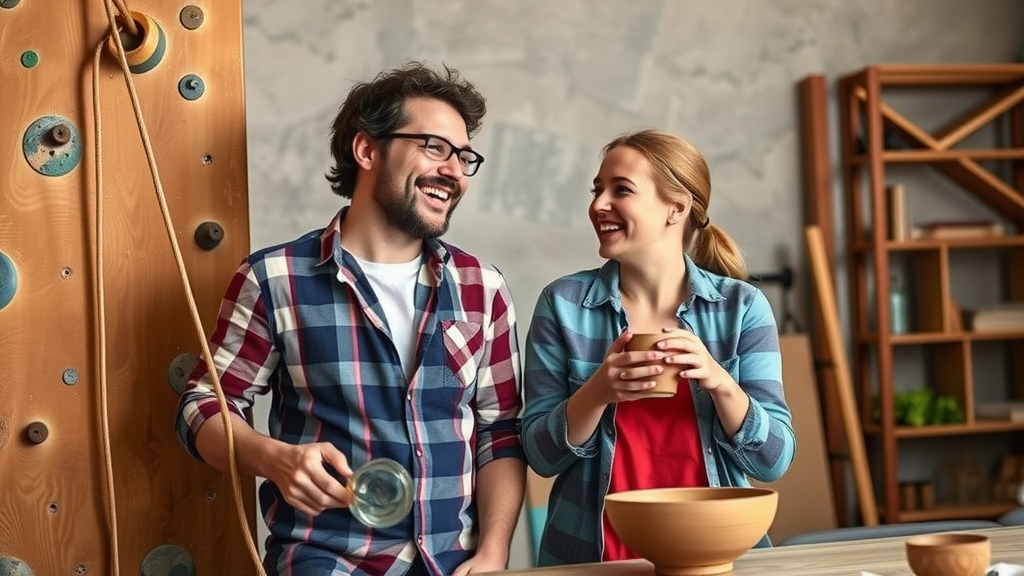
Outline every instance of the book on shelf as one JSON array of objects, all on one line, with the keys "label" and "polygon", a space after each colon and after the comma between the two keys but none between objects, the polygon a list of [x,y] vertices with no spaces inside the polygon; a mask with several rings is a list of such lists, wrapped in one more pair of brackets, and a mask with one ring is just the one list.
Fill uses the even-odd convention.
[{"label": "book on shelf", "polygon": [[886,187],[889,220],[888,225],[888,236],[891,241],[905,241],[910,239],[910,220],[907,205],[905,188],[902,183],[895,183]]},{"label": "book on shelf", "polygon": [[942,220],[917,223],[911,229],[911,239],[928,240],[961,239],[999,237],[1005,236],[1006,232],[1002,224],[991,220]]},{"label": "book on shelf", "polygon": [[1008,302],[992,306],[969,311],[965,313],[970,329],[976,332],[1024,331],[1024,302]]},{"label": "book on shelf", "polygon": [[975,407],[976,417],[980,419],[993,420],[999,420],[1015,422],[1024,422],[1024,401],[1013,401],[978,403]]},{"label": "book on shelf", "polygon": [[959,305],[954,298],[946,298],[947,313],[949,320],[949,332],[958,333],[963,331],[963,323],[962,319],[963,313]]}]

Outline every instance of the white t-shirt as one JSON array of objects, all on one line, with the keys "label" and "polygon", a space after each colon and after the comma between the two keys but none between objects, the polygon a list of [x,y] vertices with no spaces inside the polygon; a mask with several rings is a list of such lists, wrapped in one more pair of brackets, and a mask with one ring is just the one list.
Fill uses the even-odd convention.
[{"label": "white t-shirt", "polygon": [[421,258],[417,256],[415,260],[405,263],[377,263],[355,258],[375,293],[384,312],[385,318],[407,379],[411,377],[415,362],[416,328],[414,324],[416,317],[414,298],[415,286],[420,267]]}]

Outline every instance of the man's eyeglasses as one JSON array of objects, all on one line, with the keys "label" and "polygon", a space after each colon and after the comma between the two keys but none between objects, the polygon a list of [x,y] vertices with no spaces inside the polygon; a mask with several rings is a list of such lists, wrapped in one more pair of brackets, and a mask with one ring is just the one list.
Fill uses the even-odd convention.
[{"label": "man's eyeglasses", "polygon": [[443,137],[431,134],[407,133],[396,133],[385,135],[384,138],[398,138],[419,140],[423,142],[422,149],[427,157],[439,161],[446,161],[453,155],[457,154],[463,174],[467,176],[473,176],[484,161],[484,157],[469,147],[459,148]]}]

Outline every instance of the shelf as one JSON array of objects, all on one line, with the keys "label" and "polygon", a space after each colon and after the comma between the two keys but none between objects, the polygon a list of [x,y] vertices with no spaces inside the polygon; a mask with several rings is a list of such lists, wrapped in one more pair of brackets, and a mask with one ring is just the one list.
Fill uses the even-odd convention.
[{"label": "shelf", "polygon": [[951,87],[978,86],[1016,82],[1024,82],[1024,66],[1017,64],[882,64],[870,66],[854,73],[842,76],[842,80],[855,78],[866,75],[869,69],[877,74],[880,84],[895,86],[947,86]]},{"label": "shelf", "polygon": [[[986,160],[1019,160],[1024,159],[1024,148],[1005,148],[1003,149],[971,149],[931,150],[927,149],[885,150],[880,156],[882,163],[931,163],[954,162],[964,159],[988,161]],[[857,165],[863,165],[869,162],[867,155],[862,154],[851,157],[850,162]]]},{"label": "shelf", "polygon": [[[894,437],[902,439],[987,434],[1022,431],[1024,427],[1024,422],[1017,422],[998,420],[979,420],[972,423],[937,425],[909,426],[894,426]],[[864,427],[865,434],[872,436],[881,436],[883,432],[879,423],[873,423]]]},{"label": "shelf", "polygon": [[[1020,331],[962,332],[925,332],[891,335],[888,341],[893,345],[920,345],[950,343],[956,342],[1018,340],[1024,340],[1024,330]],[[857,339],[860,344],[865,345],[876,344],[881,337],[877,334],[860,335]]]},{"label": "shelf", "polygon": [[[891,251],[913,251],[932,250],[946,248],[951,250],[992,249],[1024,247],[1024,235],[992,236],[985,236],[973,238],[930,240],[886,241],[882,247]],[[857,253],[870,253],[874,250],[871,242],[853,244],[850,248]]]},{"label": "shelf", "polygon": [[[990,442],[986,434],[1007,434],[1016,454],[1024,448],[1024,422],[974,419],[976,399],[993,395],[979,386],[995,387],[1011,400],[1024,400],[1024,327],[1002,332],[965,332],[961,310],[964,300],[980,307],[1002,301],[1024,302],[1024,64],[985,65],[871,65],[840,77],[837,85],[849,289],[851,333],[854,337],[851,371],[864,433],[872,437],[870,459],[878,465],[876,494],[886,522],[995,517],[1016,505],[1002,502],[967,506],[942,505],[924,510],[902,511],[894,504],[901,501],[899,475],[905,451],[914,449],[912,439],[971,437],[971,445]],[[890,190],[891,182],[917,174],[930,176],[934,172],[989,209],[1009,235],[893,241],[887,239],[894,206]],[[968,413],[966,423],[915,427],[895,425],[895,402],[883,402],[878,408],[885,421],[873,421],[876,398],[892,399],[898,379],[914,372],[913,380],[938,395],[954,398]],[[904,310],[888,298],[893,281],[899,281],[915,332],[896,334],[887,332],[894,312]],[[964,299],[960,292],[977,280],[969,274],[984,275],[985,288]],[[907,111],[913,99],[940,105]],[[927,123],[903,111],[927,112]],[[915,200],[932,201],[923,186]]]},{"label": "shelf", "polygon": [[1018,503],[1011,501],[967,505],[940,505],[924,510],[902,511],[898,512],[899,522],[908,522],[931,521],[955,519],[978,519],[995,518],[1018,507]]}]

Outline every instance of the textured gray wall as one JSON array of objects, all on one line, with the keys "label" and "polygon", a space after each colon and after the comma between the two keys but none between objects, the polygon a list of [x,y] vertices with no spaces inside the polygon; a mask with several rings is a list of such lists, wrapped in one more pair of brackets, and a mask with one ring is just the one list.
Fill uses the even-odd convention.
[{"label": "textured gray wall", "polygon": [[[367,0],[245,0],[244,16],[252,246],[257,247],[284,241],[326,223],[341,204],[322,176],[329,167],[328,126],[351,83],[413,58],[459,68],[488,97],[489,113],[474,146],[488,158],[457,212],[447,239],[497,264],[507,275],[517,303],[522,339],[539,289],[556,276],[597,264],[596,243],[585,214],[600,147],[616,133],[639,127],[658,127],[678,133],[702,148],[711,165],[714,191],[709,215],[739,242],[753,271],[771,271],[786,263],[803,268],[801,175],[796,83],[808,74],[826,73],[831,90],[836,77],[871,63],[961,63],[1014,61],[1023,45],[1024,4],[1016,0],[728,0],[716,2],[689,0],[557,0],[399,0],[374,2]],[[523,528],[517,536],[512,565],[520,568],[530,562]],[[778,308],[777,294],[765,289]]]}]

